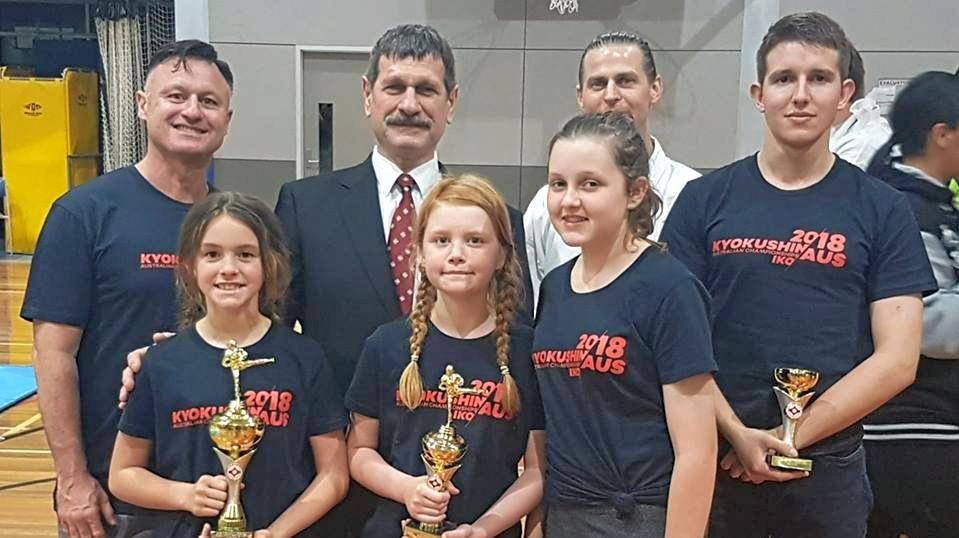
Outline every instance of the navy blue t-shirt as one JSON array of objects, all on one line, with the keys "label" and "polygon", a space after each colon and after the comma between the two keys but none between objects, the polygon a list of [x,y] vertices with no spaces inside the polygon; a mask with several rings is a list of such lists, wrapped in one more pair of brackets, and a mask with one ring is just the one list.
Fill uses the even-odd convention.
[{"label": "navy blue t-shirt", "polygon": [[[890,297],[931,292],[937,288],[915,219],[903,195],[839,158],[822,180],[804,190],[786,191],[772,186],[761,175],[755,154],[689,183],[678,197],[660,239],[706,286],[713,298],[713,339],[720,372],[717,379],[725,397],[746,426],[768,429],[781,424],[781,414],[773,392],[775,367],[799,367],[819,371],[820,379],[814,390],[817,397],[874,352],[869,311],[871,302]],[[805,450],[803,455],[848,453],[860,443],[862,431],[858,423]]]},{"label": "navy blue t-shirt", "polygon": [[[257,343],[246,348],[249,359],[276,358],[274,363],[249,368],[240,373],[241,393],[248,411],[264,420],[266,430],[246,471],[241,499],[251,529],[266,528],[308,487],[316,473],[309,437],[344,429],[348,422],[329,364],[319,344],[275,322],[265,336]],[[203,474],[217,475],[225,473],[214,452],[208,429],[209,420],[233,399],[233,380],[230,371],[221,365],[224,350],[208,344],[192,328],[149,349],[137,381],[137,386],[119,423],[120,432],[152,441],[150,470],[161,477],[183,482],[194,482]],[[198,536],[204,521],[215,523],[215,518],[203,520],[184,512],[169,512],[138,509],[136,514],[151,519],[158,537]]]},{"label": "navy blue t-shirt", "polygon": [[662,386],[716,370],[712,355],[708,317],[708,296],[700,283],[675,259],[651,245],[611,284],[589,293],[574,293],[569,282],[575,259],[551,271],[542,282],[532,357],[541,389],[546,417],[548,477],[547,500],[550,504],[581,505],[612,504],[618,508],[634,503],[666,505],[674,457],[666,422]]},{"label": "navy blue t-shirt", "polygon": [[[421,459],[421,440],[424,435],[438,429],[447,419],[446,394],[437,388],[447,364],[451,364],[465,380],[464,388],[482,389],[485,395],[462,395],[453,405],[453,425],[467,443],[468,451],[452,481],[462,492],[451,499],[447,515],[449,522],[471,523],[480,517],[506,490],[517,478],[517,465],[526,450],[530,430],[543,430],[543,415],[539,392],[529,359],[532,331],[526,326],[515,326],[510,333],[510,371],[518,386],[522,402],[521,412],[515,417],[506,416],[501,406],[501,376],[496,361],[495,338],[491,335],[475,339],[461,339],[447,336],[430,323],[423,346],[419,365],[424,387],[424,399],[418,408],[411,412],[399,400],[398,383],[403,370],[409,362],[409,341],[411,330],[407,319],[399,319],[381,326],[367,339],[346,399],[348,410],[379,420],[378,451],[385,461],[396,469],[413,476],[427,474]],[[404,505],[379,497],[374,515],[364,526],[362,537],[377,538],[400,535],[400,522],[409,517]],[[500,537],[518,538],[522,533],[518,524]]]},{"label": "navy blue t-shirt", "polygon": [[127,167],[95,179],[68,192],[54,203],[43,227],[33,260],[21,314],[28,321],[48,321],[82,328],[83,332],[77,355],[82,435],[89,471],[105,488],[119,414],[116,403],[117,390],[128,352],[151,343],[151,336],[155,331],[175,329],[175,302],[174,269],[177,263],[176,246],[180,225],[190,206],[173,200],[154,188],[134,167]]}]

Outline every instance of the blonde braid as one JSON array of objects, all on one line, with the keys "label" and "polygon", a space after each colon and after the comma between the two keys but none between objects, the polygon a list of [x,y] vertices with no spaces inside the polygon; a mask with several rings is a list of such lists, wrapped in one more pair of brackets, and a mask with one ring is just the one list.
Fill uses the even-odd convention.
[{"label": "blonde braid", "polygon": [[422,267],[419,272],[420,281],[416,295],[416,301],[410,315],[410,321],[412,332],[409,343],[410,347],[410,361],[404,369],[399,380],[399,395],[402,402],[408,409],[413,410],[419,406],[423,397],[423,384],[418,364],[422,350],[422,345],[428,330],[428,321],[436,299],[436,291],[429,281]]},{"label": "blonde braid", "polygon": [[514,378],[509,371],[509,356],[510,330],[521,291],[519,276],[520,269],[515,255],[507,257],[506,266],[497,272],[491,284],[494,305],[497,360],[502,377],[502,388],[503,392],[502,405],[507,416],[515,417],[521,409],[521,399],[518,386]]}]

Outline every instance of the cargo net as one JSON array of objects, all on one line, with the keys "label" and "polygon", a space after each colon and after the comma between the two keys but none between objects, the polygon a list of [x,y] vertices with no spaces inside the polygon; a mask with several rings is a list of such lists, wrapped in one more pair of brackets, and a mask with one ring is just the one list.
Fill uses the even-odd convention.
[{"label": "cargo net", "polygon": [[146,67],[152,54],[161,46],[175,40],[175,25],[173,0],[136,1],[132,0],[101,0],[96,10],[96,28],[102,62],[100,85],[101,124],[103,136],[103,172],[134,164],[141,159],[146,149],[146,138],[145,131],[137,115],[136,92],[143,87]]},{"label": "cargo net", "polygon": [[579,11],[578,0],[550,0],[549,9],[551,11],[556,11],[561,15],[571,14]]}]

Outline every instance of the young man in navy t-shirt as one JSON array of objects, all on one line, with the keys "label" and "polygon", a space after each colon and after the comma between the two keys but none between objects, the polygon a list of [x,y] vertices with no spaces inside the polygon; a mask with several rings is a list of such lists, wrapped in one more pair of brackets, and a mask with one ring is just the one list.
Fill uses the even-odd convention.
[{"label": "young man in navy t-shirt", "polygon": [[146,156],[136,165],[119,169],[70,191],[54,203],[43,227],[32,264],[21,316],[34,324],[34,358],[39,390],[39,404],[57,475],[55,502],[62,537],[113,536],[117,530],[113,507],[106,493],[107,475],[120,412],[116,406],[116,389],[128,351],[149,344],[154,330],[174,328],[175,316],[174,270],[179,227],[190,206],[207,194],[206,172],[215,151],[221,146],[231,118],[232,73],[210,44],[188,39],[162,47],[151,60],[144,89],[137,93],[138,115],[146,124],[148,143]]},{"label": "young man in navy t-shirt", "polygon": [[[674,206],[661,238],[706,286],[713,297],[713,342],[718,365],[717,422],[730,447],[721,462],[710,532],[710,537],[863,537],[871,500],[863,453],[861,419],[913,382],[918,358],[922,318],[921,295],[937,289],[915,221],[905,197],[829,152],[829,132],[837,111],[851,98],[854,88],[848,77],[848,41],[839,25],[820,13],[787,15],[770,28],[757,54],[758,81],[749,89],[757,107],[766,119],[766,136],[760,152],[689,183]],[[776,367],[800,367],[820,372],[816,396],[801,415],[795,443],[800,455],[815,460],[811,474],[773,469],[766,462],[767,451],[791,452],[779,441],[780,411],[772,390]]]}]

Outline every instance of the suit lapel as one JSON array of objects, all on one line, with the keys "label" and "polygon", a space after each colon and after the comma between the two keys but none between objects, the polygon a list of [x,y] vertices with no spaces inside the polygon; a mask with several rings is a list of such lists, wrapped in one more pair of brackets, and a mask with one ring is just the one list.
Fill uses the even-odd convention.
[{"label": "suit lapel", "polygon": [[352,243],[370,280],[382,303],[392,317],[398,317],[400,313],[398,302],[389,267],[389,257],[383,227],[375,174],[370,157],[341,178],[339,188],[346,190],[340,209],[342,218]]}]

